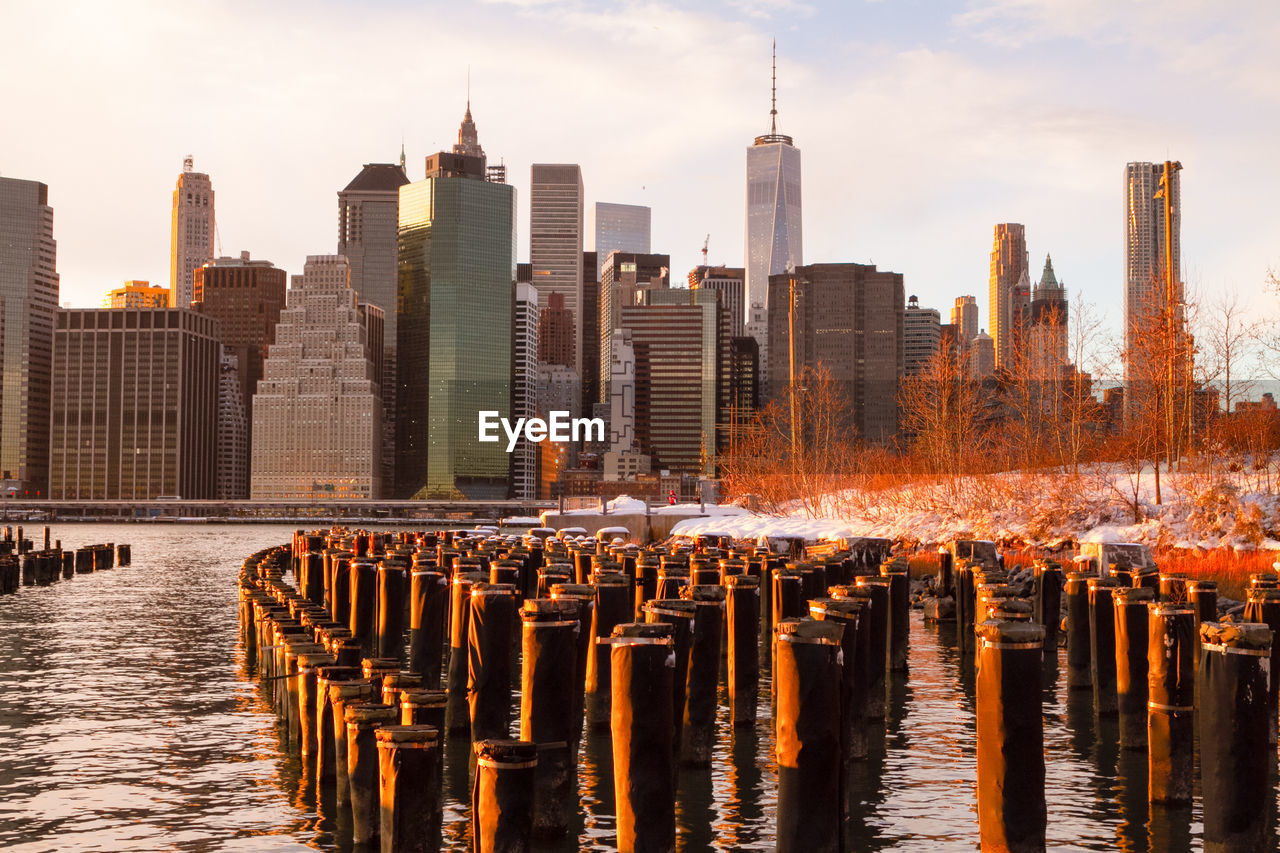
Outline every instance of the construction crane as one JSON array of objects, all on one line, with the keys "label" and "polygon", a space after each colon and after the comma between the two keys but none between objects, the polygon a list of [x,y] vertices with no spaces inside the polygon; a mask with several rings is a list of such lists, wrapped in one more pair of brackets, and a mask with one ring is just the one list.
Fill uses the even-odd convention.
[{"label": "construction crane", "polygon": [[704,244],[701,250],[703,266],[708,266],[709,233],[704,240]]}]

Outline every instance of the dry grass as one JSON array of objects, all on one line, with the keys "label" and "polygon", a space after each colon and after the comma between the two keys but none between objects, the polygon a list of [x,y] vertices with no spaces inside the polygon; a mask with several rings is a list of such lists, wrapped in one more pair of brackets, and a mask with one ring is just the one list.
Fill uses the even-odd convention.
[{"label": "dry grass", "polygon": [[927,550],[914,553],[910,556],[909,573],[910,577],[936,576],[940,563],[938,554],[936,550]]},{"label": "dry grass", "polygon": [[1186,550],[1170,550],[1156,556],[1157,564],[1162,571],[1182,572],[1193,578],[1215,580],[1218,584],[1220,597],[1243,600],[1251,573],[1274,572],[1273,565],[1277,558],[1276,552],[1262,550],[1238,552],[1230,549],[1217,549],[1205,552]]}]

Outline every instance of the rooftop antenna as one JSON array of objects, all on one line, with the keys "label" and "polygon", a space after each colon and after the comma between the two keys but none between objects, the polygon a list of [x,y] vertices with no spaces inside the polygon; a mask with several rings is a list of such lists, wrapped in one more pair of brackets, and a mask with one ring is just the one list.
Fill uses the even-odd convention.
[{"label": "rooftop antenna", "polygon": [[771,135],[776,135],[776,117],[777,113],[776,106],[776,37],[772,43],[772,76],[771,107]]},{"label": "rooftop antenna", "polygon": [[467,70],[467,102],[466,111],[469,116],[470,112],[470,68],[468,63]]}]

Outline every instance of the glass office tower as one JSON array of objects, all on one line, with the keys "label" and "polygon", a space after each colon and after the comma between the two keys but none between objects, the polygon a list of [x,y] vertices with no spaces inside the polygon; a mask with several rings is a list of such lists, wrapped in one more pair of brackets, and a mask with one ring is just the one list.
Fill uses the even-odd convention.
[{"label": "glass office tower", "polygon": [[396,468],[395,489],[397,498],[468,499],[502,499],[508,495],[510,464],[504,441],[484,443],[478,441],[479,412],[489,410],[510,417],[515,263],[515,191],[510,185],[485,181],[484,158],[470,155],[442,153],[427,158],[426,179],[401,187],[399,199]]}]

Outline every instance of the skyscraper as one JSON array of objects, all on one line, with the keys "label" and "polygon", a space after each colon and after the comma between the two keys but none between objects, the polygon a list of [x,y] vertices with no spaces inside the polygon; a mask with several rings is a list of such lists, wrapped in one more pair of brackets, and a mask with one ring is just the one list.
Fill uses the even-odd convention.
[{"label": "skyscraper", "polygon": [[388,484],[393,472],[395,444],[396,321],[398,210],[399,188],[409,182],[401,164],[365,164],[359,174],[338,194],[339,212],[339,233],[337,253],[347,258],[350,265],[350,285],[362,303],[375,305],[382,310],[385,322],[383,343],[380,397],[383,405],[382,426],[382,480]]},{"label": "skyscraper", "polygon": [[40,182],[0,177],[0,367],[0,474],[3,480],[3,496],[47,497],[49,472],[50,386],[54,314],[58,304],[59,278],[56,268],[56,243],[53,237],[53,210],[48,201],[48,187]]},{"label": "skyscraper", "polygon": [[547,304],[550,293],[562,293],[574,324],[574,356],[571,365],[582,376],[582,340],[583,326],[580,315],[582,310],[584,193],[580,166],[573,164],[533,164],[531,173],[530,261],[532,266],[532,280],[543,304]]},{"label": "skyscraper", "polygon": [[[263,260],[251,260],[249,252],[243,251],[238,258],[226,257],[216,259],[195,270],[192,309],[218,320],[217,332],[225,350],[236,357],[249,437],[246,461],[252,459],[253,414],[252,399],[263,373],[263,364],[268,346],[274,342],[274,329],[286,299],[286,272]],[[248,470],[224,472],[220,477],[224,482],[249,484]],[[238,464],[236,459],[218,459],[219,467]],[[248,494],[239,494],[232,498],[245,498]]]},{"label": "skyscraper", "polygon": [[1022,345],[1026,325],[1029,321],[1030,289],[1024,226],[1015,222],[995,225],[993,249],[991,254],[989,288],[989,317],[990,333],[993,338],[998,369],[1011,369]]},{"label": "skyscraper", "polygon": [[595,251],[596,257],[595,280],[599,281],[603,265],[612,251],[648,254],[651,250],[651,209],[646,206],[598,202],[595,205]]},{"label": "skyscraper", "polygon": [[[756,338],[760,346],[761,376],[768,377],[768,318],[759,314],[768,310],[770,277],[799,267],[802,263],[801,174],[801,152],[794,146],[792,137],[778,133],[776,123],[776,44],[769,133],[756,138],[747,151],[746,222],[746,294],[744,316],[748,334]],[[761,320],[753,322],[753,315],[761,316]]]},{"label": "skyscraper", "polygon": [[294,276],[286,306],[281,312],[264,364],[264,373],[253,399],[251,490],[252,499],[355,500],[380,497],[381,461],[381,405],[366,314],[358,308],[356,292],[349,286],[349,264],[342,255],[308,256],[302,276]]},{"label": "skyscraper", "polygon": [[215,320],[187,309],[171,308],[61,310],[57,312],[53,362],[50,497],[54,499],[147,500],[169,495],[197,500],[216,497],[216,420],[220,351]]},{"label": "skyscraper", "polygon": [[[424,180],[405,185],[399,191],[399,263],[397,335],[396,496],[483,499],[506,498],[509,489],[510,461],[503,442],[478,442],[479,411],[495,411],[507,418],[511,412],[515,199],[513,186],[486,181],[485,160],[477,155],[440,152],[427,158]],[[577,276],[582,255],[579,248],[573,271]]]},{"label": "skyscraper", "polygon": [[621,306],[619,329],[629,330],[634,359],[635,417],[636,450],[651,457],[654,467],[688,473],[713,474],[717,439],[717,427],[723,414],[720,397],[719,368],[728,360],[728,339],[721,335],[718,294],[712,290],[656,288],[638,292],[636,303]]},{"label": "skyscraper", "polygon": [[939,348],[941,334],[940,313],[937,309],[921,308],[917,297],[913,295],[909,297],[904,317],[904,375],[909,376],[916,375],[922,371]]},{"label": "skyscraper", "polygon": [[1164,198],[1159,197],[1164,169],[1164,163],[1130,162],[1125,168],[1125,347],[1128,352],[1135,349],[1135,335],[1145,317],[1157,316],[1167,301],[1166,260],[1166,230],[1172,234],[1172,259],[1175,305],[1183,302],[1183,287],[1180,271],[1180,238],[1181,224],[1180,163],[1170,163],[1172,220],[1166,229]]},{"label": "skyscraper", "polygon": [[249,494],[249,413],[245,408],[240,366],[236,354],[222,350],[220,358],[217,406],[216,443],[216,481],[215,496],[220,500],[240,499]]},{"label": "skyscraper", "polygon": [[965,295],[956,297],[950,316],[950,324],[959,327],[958,334],[963,346],[967,346],[979,334],[979,310],[975,296]]},{"label": "skyscraper", "polygon": [[[904,338],[904,287],[902,274],[878,270],[872,265],[844,263],[807,265],[796,269],[793,275],[777,275],[770,279],[769,331],[771,349],[777,354],[776,369],[768,378],[769,398],[785,407],[788,401],[789,341],[794,340],[796,370],[826,368],[844,399],[844,422],[867,441],[886,442],[897,432],[897,400],[899,384],[905,369]],[[788,305],[791,277],[795,278],[794,336],[789,328]]]},{"label": "skyscraper", "polygon": [[209,175],[194,171],[192,155],[184,157],[183,168],[173,193],[171,224],[170,306],[189,309],[194,298],[194,271],[213,259],[216,232],[214,194]]},{"label": "skyscraper", "polygon": [[1031,322],[1028,334],[1028,353],[1029,367],[1033,375],[1043,379],[1068,364],[1068,303],[1064,286],[1056,277],[1050,256],[1046,255],[1045,264],[1040,278],[1033,292],[1031,307]]},{"label": "skyscraper", "polygon": [[688,285],[690,289],[716,289],[721,295],[721,303],[728,315],[731,335],[735,337],[743,337],[745,330],[744,293],[745,285],[745,269],[720,266],[711,266],[699,265],[688,273]]},{"label": "skyscraper", "polygon": [[605,262],[601,276],[597,325],[599,332],[599,403],[608,404],[612,395],[609,386],[612,369],[612,338],[615,331],[621,327],[621,307],[636,304],[638,291],[655,288],[668,288],[670,284],[670,256],[665,254],[642,254],[614,251]]},{"label": "skyscraper", "polygon": [[[537,398],[539,345],[539,314],[537,293],[531,284],[521,282],[515,285],[512,386],[512,418],[531,418],[537,415]],[[522,435],[512,454],[512,496],[517,499],[530,500],[537,498],[537,446]]]}]

